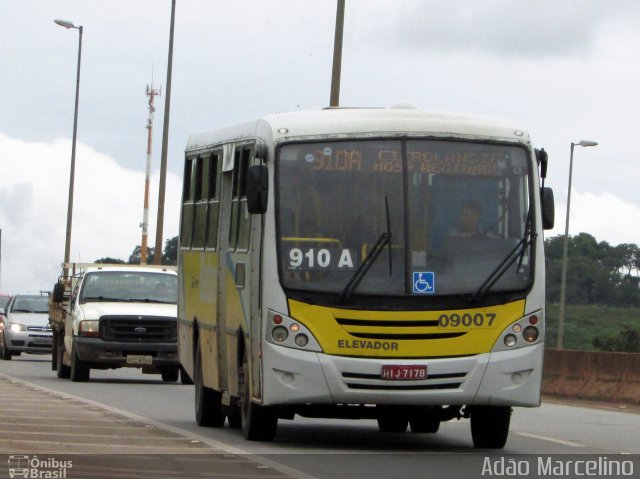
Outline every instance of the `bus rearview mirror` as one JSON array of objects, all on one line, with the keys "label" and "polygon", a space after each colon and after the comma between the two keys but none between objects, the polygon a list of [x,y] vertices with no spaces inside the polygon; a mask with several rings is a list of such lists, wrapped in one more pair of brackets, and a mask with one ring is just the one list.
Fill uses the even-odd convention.
[{"label": "bus rearview mirror", "polygon": [[540,189],[541,196],[542,214],[542,218],[543,228],[546,230],[552,229],[554,226],[555,214],[555,210],[553,190],[548,187],[544,187]]},{"label": "bus rearview mirror", "polygon": [[268,193],[268,167],[265,165],[253,165],[248,168],[246,183],[247,204],[248,212],[252,214],[263,214],[267,211]]}]

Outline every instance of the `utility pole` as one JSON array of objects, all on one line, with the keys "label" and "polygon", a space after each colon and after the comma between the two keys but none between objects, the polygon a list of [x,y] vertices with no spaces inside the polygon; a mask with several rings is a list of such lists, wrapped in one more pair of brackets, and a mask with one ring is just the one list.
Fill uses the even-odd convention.
[{"label": "utility pole", "polygon": [[171,89],[172,67],[173,48],[176,0],[172,0],[169,46],[165,100],[161,161],[159,185],[158,209],[154,260],[154,264],[161,264],[163,248],[162,242],[163,236],[164,205],[165,201],[166,177],[169,125]]},{"label": "utility pole", "polygon": [[148,105],[149,115],[146,127],[148,131],[147,140],[147,155],[145,181],[143,221],[140,226],[142,227],[142,237],[140,255],[140,264],[147,264],[148,221],[149,209],[149,194],[150,182],[151,164],[152,138],[153,122],[155,109],[154,104],[154,97],[161,94],[159,89],[154,89],[152,80],[151,86],[147,85],[146,90],[146,94],[148,97]]},{"label": "utility pole", "polygon": [[342,55],[343,33],[344,22],[345,0],[338,0],[337,5],[336,22],[334,44],[332,75],[331,85],[330,102],[330,107],[339,107],[341,72]]}]

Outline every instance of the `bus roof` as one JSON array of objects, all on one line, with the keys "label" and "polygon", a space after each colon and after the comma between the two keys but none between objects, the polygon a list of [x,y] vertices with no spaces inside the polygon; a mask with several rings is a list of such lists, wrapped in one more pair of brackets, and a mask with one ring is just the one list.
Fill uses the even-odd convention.
[{"label": "bus roof", "polygon": [[333,108],[272,114],[256,120],[225,128],[189,135],[186,151],[196,150],[231,141],[238,141],[257,137],[269,142],[276,143],[283,140],[325,136],[338,137],[349,135],[368,136],[395,136],[399,135],[420,136],[430,135],[448,137],[462,137],[514,141],[529,143],[529,135],[517,125],[505,119],[464,113],[433,112],[404,107],[383,108]]}]

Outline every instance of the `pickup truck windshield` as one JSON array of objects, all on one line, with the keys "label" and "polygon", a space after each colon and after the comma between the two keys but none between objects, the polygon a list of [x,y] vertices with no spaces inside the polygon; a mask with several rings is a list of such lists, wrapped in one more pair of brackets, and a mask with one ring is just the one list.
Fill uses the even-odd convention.
[{"label": "pickup truck windshield", "polygon": [[115,271],[88,272],[84,279],[80,293],[80,303],[96,301],[111,302],[148,302],[176,304],[177,300],[177,276],[172,274],[147,272]]},{"label": "pickup truck windshield", "polygon": [[[276,161],[278,242],[277,247],[281,281],[284,287],[292,290],[343,293],[345,288],[382,234],[388,234],[389,240],[349,295],[471,295],[481,288],[493,271],[526,235],[531,199],[531,166],[527,150],[520,145],[438,140],[363,139],[357,140],[282,144],[278,149]],[[523,290],[531,283],[531,248],[528,242],[526,250],[491,286],[491,291]]]}]

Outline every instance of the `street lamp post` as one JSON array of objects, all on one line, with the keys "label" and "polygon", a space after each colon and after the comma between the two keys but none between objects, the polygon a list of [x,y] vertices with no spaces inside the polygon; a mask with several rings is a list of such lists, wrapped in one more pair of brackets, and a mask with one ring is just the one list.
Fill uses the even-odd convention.
[{"label": "street lamp post", "polygon": [[345,7],[345,0],[338,0],[337,5],[336,22],[334,44],[331,87],[330,98],[330,107],[338,107],[339,103],[341,76],[342,53]]},{"label": "street lamp post", "polygon": [[560,293],[559,318],[557,341],[557,349],[563,349],[563,335],[565,315],[566,289],[566,280],[568,256],[568,237],[569,229],[570,207],[570,202],[572,182],[573,156],[575,146],[589,147],[598,145],[596,141],[582,140],[577,143],[572,142],[570,152],[570,162],[568,186],[565,229],[563,246],[562,267]]},{"label": "street lamp post", "polygon": [[76,26],[71,22],[58,19],[54,19],[55,23],[67,29],[73,28],[79,30],[79,39],[76,84],[75,99],[74,118],[72,144],[68,201],[66,232],[65,246],[64,265],[63,275],[67,277],[68,271],[68,264],[70,261],[70,247],[72,223],[73,199],[74,187],[75,165],[76,144],[79,95],[81,58],[83,26]]}]

